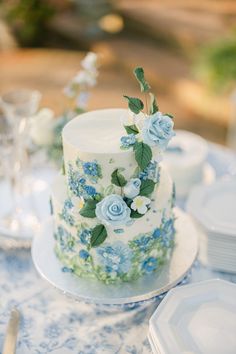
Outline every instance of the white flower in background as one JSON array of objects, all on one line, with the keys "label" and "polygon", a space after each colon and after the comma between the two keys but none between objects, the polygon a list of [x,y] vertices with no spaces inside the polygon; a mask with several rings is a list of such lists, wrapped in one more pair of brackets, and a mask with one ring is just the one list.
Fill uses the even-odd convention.
[{"label": "white flower in background", "polygon": [[54,123],[54,113],[51,109],[47,108],[43,108],[35,115],[31,118],[30,132],[30,136],[33,142],[37,145],[41,146],[45,146],[50,145],[53,141],[54,133],[53,135]]},{"label": "white flower in background", "polygon": [[84,109],[88,106],[87,105],[90,95],[90,93],[86,92],[81,92],[76,98],[76,107]]},{"label": "white flower in background", "polygon": [[74,98],[76,94],[76,93],[73,87],[71,86],[73,85],[69,85],[65,87],[64,86],[63,92],[65,95],[66,96],[69,98]]},{"label": "white flower in background", "polygon": [[145,214],[146,213],[148,209],[147,207],[151,202],[152,201],[148,198],[143,196],[138,196],[136,197],[135,197],[131,205],[131,208],[141,214]]},{"label": "white flower in background", "polygon": [[93,87],[97,84],[96,76],[91,74],[90,72],[85,71],[81,70],[83,71],[79,71],[73,79],[72,81],[75,85]]},{"label": "white flower in background", "polygon": [[96,53],[90,52],[89,52],[81,62],[81,65],[86,71],[95,72],[97,73],[97,67],[98,55]]}]

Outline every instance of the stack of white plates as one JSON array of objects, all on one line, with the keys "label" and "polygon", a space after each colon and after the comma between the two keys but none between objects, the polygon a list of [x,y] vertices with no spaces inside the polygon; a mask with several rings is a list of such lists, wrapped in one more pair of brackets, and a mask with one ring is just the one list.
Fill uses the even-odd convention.
[{"label": "stack of white plates", "polygon": [[167,167],[175,183],[176,189],[176,194],[178,198],[185,198],[194,185],[201,183],[207,184],[213,181],[215,176],[215,170],[206,162],[208,151],[208,143],[200,136],[184,130],[176,130],[176,136],[173,137],[170,142],[164,156],[163,162]]},{"label": "stack of white plates", "polygon": [[232,283],[221,280],[211,280],[179,287],[170,290],[153,315],[150,320],[149,331],[149,340],[154,354],[184,354],[236,354],[236,285]]},{"label": "stack of white plates", "polygon": [[220,179],[209,186],[197,186],[191,193],[187,203],[187,210],[195,219],[200,227],[200,252],[199,257],[201,262],[214,268],[223,271],[236,273],[236,176]]}]

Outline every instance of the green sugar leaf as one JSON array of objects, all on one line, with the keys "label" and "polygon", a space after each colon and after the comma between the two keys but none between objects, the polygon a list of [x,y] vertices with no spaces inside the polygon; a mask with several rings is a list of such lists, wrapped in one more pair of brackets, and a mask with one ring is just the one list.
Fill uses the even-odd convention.
[{"label": "green sugar leaf", "polygon": [[152,158],[152,151],[150,147],[146,144],[142,142],[137,142],[134,146],[135,156],[136,162],[137,162],[139,167],[143,170],[147,167]]},{"label": "green sugar leaf", "polygon": [[79,212],[81,216],[89,218],[93,218],[96,217],[95,211],[96,207],[96,204],[99,202],[96,200],[90,199],[86,201],[83,207]]},{"label": "green sugar leaf", "polygon": [[159,108],[157,104],[156,98],[154,94],[153,93],[149,93],[150,97],[150,114],[154,114],[154,113],[158,112]]},{"label": "green sugar leaf", "polygon": [[134,210],[131,210],[130,218],[131,217],[132,218],[136,218],[134,219],[140,218],[144,216],[144,214],[141,214]]},{"label": "green sugar leaf", "polygon": [[144,71],[142,67],[138,67],[134,69],[134,74],[136,78],[140,85],[141,92],[148,92],[150,90],[150,86],[148,82],[146,80],[144,76]]},{"label": "green sugar leaf", "polygon": [[115,185],[120,187],[124,187],[125,186],[127,182],[124,176],[120,173],[119,169],[115,169],[117,170],[114,170],[111,176],[111,183]]},{"label": "green sugar leaf", "polygon": [[152,195],[150,194],[154,191],[155,185],[155,184],[152,180],[148,179],[147,180],[143,180],[140,187],[140,191],[139,195],[143,196],[147,196],[145,197]]},{"label": "green sugar leaf", "polygon": [[96,226],[95,226],[92,231],[91,234],[91,239],[90,243],[91,247],[95,247],[98,246],[104,242],[107,237],[107,231],[104,225],[100,224]]},{"label": "green sugar leaf", "polygon": [[174,118],[173,115],[169,114],[170,113],[166,113],[164,114],[172,119]]},{"label": "green sugar leaf", "polygon": [[135,125],[132,125],[128,126],[124,126],[125,130],[126,130],[127,134],[135,134],[135,135],[139,133],[138,127]]},{"label": "green sugar leaf", "polygon": [[131,97],[124,95],[124,96],[128,101],[128,106],[131,111],[136,114],[140,113],[144,107],[144,105],[142,101],[138,98]]}]

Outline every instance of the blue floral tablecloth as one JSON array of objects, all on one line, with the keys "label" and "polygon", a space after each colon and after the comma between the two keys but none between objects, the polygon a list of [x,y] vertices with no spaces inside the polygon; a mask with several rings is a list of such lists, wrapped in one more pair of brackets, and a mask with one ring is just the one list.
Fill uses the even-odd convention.
[{"label": "blue floral tablecloth", "polygon": [[[152,353],[147,339],[148,323],[150,317],[162,299],[156,298],[150,301],[122,306],[99,306],[77,302],[63,295],[49,285],[37,275],[32,263],[30,252],[25,250],[10,250],[6,251],[0,250],[0,354],[2,346],[10,311],[13,307],[19,308],[21,315],[21,323],[17,346],[17,354],[51,353],[58,354],[76,353],[86,354],[105,353],[109,354],[120,353],[140,354]],[[215,169],[217,177],[226,174],[236,174],[236,156],[227,150],[211,144],[208,160]],[[195,264],[191,275],[184,282],[193,282],[213,278],[222,278],[236,283],[236,275],[217,272],[204,268],[199,264]]]}]

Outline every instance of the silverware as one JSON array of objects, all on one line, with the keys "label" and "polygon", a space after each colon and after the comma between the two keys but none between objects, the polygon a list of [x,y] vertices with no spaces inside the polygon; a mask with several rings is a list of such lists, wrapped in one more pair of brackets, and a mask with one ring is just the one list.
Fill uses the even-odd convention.
[{"label": "silverware", "polygon": [[17,340],[18,328],[19,330],[20,313],[15,307],[11,312],[9,321],[8,322],[7,329],[4,341],[2,354],[15,354]]}]

